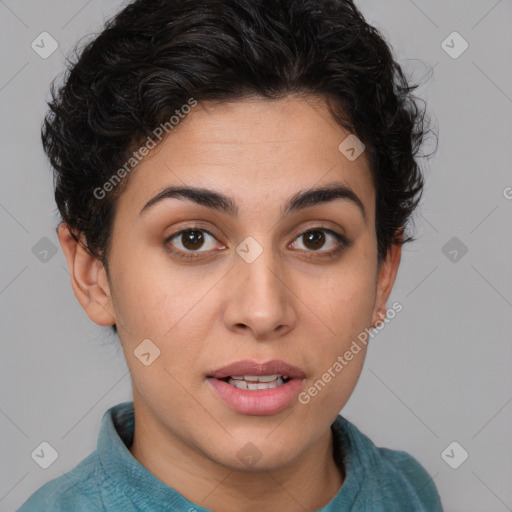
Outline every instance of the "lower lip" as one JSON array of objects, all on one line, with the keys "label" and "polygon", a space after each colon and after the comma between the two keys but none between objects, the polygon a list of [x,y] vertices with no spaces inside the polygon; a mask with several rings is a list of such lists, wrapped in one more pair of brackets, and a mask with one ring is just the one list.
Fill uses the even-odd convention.
[{"label": "lower lip", "polygon": [[276,414],[287,408],[297,396],[303,379],[298,378],[294,378],[282,385],[272,389],[258,390],[251,391],[239,389],[221,380],[211,377],[206,379],[210,384],[218,396],[231,408],[239,413],[253,415],[269,415]]}]

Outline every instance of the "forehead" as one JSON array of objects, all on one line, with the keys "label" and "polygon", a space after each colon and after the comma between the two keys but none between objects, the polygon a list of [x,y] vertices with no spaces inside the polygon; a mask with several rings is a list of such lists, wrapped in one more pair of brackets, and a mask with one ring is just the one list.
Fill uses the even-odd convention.
[{"label": "forehead", "polygon": [[200,103],[187,114],[164,140],[146,156],[133,172],[119,200],[118,209],[137,209],[138,215],[145,203],[168,186],[195,186],[221,191],[235,200],[242,215],[246,206],[252,205],[266,208],[277,203],[284,204],[289,197],[299,190],[323,186],[335,182],[343,184],[360,198],[371,217],[374,211],[375,192],[368,162],[364,152],[357,159],[350,159],[338,147],[351,135],[334,120],[325,102],[317,97],[289,96],[279,100],[252,98],[230,102]]}]

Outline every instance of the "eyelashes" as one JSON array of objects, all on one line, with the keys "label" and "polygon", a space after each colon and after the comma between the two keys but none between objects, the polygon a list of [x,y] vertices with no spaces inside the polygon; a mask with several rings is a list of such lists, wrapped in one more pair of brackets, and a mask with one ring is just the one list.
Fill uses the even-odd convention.
[{"label": "eyelashes", "polygon": [[[217,241],[216,237],[206,229],[198,227],[192,226],[181,230],[169,236],[164,242],[165,248],[173,255],[183,261],[190,260],[196,260],[211,257],[212,253],[225,250],[226,246]],[[334,258],[348,248],[351,244],[345,236],[331,229],[321,226],[309,228],[299,234],[289,246],[303,246],[296,250],[302,253],[308,258]],[[334,247],[328,250],[323,250],[324,245],[329,245],[329,240],[334,243]],[[313,244],[313,249],[309,248],[306,244]],[[208,248],[204,251],[205,246]],[[319,244],[321,247],[317,248]]]}]

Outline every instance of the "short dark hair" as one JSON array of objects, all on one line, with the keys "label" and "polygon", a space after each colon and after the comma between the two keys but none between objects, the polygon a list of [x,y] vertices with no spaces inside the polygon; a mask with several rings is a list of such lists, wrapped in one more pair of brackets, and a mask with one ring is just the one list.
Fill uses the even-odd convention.
[{"label": "short dark hair", "polygon": [[416,158],[425,134],[425,111],[412,93],[416,86],[410,85],[382,35],[366,22],[352,0],[158,0],[135,0],[107,22],[103,31],[76,54],[75,62],[70,62],[63,85],[58,88],[52,82],[50,108],[42,127],[42,142],[54,170],[55,198],[62,219],[74,231],[84,235],[88,251],[107,264],[116,201],[123,187],[117,186],[99,200],[95,194],[126,162],[134,148],[192,98],[198,101],[228,101],[256,95],[268,99],[278,99],[293,93],[317,95],[328,99],[332,114],[339,124],[357,136],[366,146],[376,191],[376,227],[379,262],[384,258],[391,244],[413,240],[404,230],[421,197],[423,178]]}]

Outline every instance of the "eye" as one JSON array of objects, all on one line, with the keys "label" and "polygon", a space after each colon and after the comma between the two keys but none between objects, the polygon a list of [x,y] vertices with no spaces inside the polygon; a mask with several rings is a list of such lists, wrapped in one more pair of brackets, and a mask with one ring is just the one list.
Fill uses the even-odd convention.
[{"label": "eye", "polygon": [[[187,228],[172,235],[165,241],[165,245],[175,247],[176,249],[170,247],[171,252],[181,254],[182,259],[190,258],[196,256],[192,253],[205,252],[215,249],[215,245],[216,238],[210,233],[207,230],[198,228]],[[222,250],[226,246],[221,246]]]},{"label": "eye", "polygon": [[[335,255],[341,251],[349,245],[347,239],[342,235],[330,229],[324,228],[311,228],[299,235],[296,239],[302,242],[293,242],[292,245],[301,250],[305,250],[308,252],[320,252],[325,256]],[[319,250],[326,245],[331,246],[331,249],[323,250]]]},{"label": "eye", "polygon": [[[164,244],[170,252],[178,256],[183,260],[199,258],[201,254],[213,251],[218,243],[217,239],[208,231],[202,228],[194,227],[190,227],[176,232],[165,240]],[[295,249],[301,250],[316,256],[314,253],[319,253],[318,257],[334,257],[350,245],[347,239],[342,235],[330,229],[321,227],[315,227],[301,233],[290,246]],[[226,246],[221,244],[218,249],[222,250],[226,249]],[[327,245],[331,247],[326,250],[320,250]]]}]

